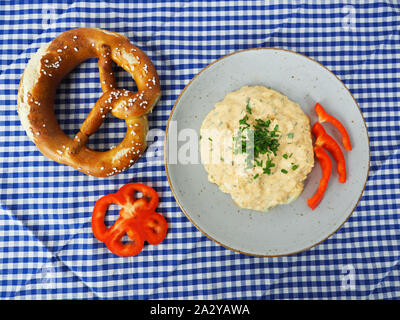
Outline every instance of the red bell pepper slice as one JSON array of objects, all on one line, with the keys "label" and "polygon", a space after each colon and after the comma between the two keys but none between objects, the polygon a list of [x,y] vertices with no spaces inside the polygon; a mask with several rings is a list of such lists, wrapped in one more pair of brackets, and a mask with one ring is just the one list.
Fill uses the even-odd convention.
[{"label": "red bell pepper slice", "polygon": [[353,149],[352,148],[349,136],[346,129],[345,128],[341,122],[336,118],[326,112],[322,106],[318,103],[316,103],[315,108],[315,110],[321,123],[326,122],[328,122],[332,124],[340,133],[342,137],[342,140],[344,147],[347,151],[351,151]]},{"label": "red bell pepper slice", "polygon": [[324,150],[321,146],[314,146],[314,152],[317,158],[322,170],[322,176],[317,190],[313,196],[307,202],[309,207],[313,210],[318,206],[322,199],[326,190],[331,175],[332,167],[332,162],[328,154]]},{"label": "red bell pepper slice", "polygon": [[337,164],[337,170],[339,177],[339,182],[344,183],[346,182],[346,168],[345,159],[342,151],[336,141],[328,134],[320,123],[316,122],[312,129],[312,134],[316,137],[315,145],[322,147],[329,151],[334,158]]},{"label": "red bell pepper slice", "polygon": [[147,241],[152,245],[156,245],[162,242],[166,235],[167,229],[167,225],[164,218],[159,214],[154,212],[147,215],[141,218],[141,223],[144,234]]},{"label": "red bell pepper slice", "polygon": [[[161,243],[165,238],[167,231],[167,223],[164,217],[154,211],[158,205],[159,199],[156,191],[148,186],[138,183],[131,183],[124,186],[116,193],[103,196],[95,204],[92,217],[92,228],[94,236],[100,241],[105,243],[108,249],[115,254],[121,256],[134,256],[141,252],[145,240],[153,245]],[[119,216],[115,223],[111,227],[107,228],[104,221],[108,208],[111,204],[117,204],[122,207],[119,212]],[[125,244],[121,241],[125,234],[129,237],[130,241]],[[137,192],[142,193],[142,197],[138,199],[136,195]]]}]

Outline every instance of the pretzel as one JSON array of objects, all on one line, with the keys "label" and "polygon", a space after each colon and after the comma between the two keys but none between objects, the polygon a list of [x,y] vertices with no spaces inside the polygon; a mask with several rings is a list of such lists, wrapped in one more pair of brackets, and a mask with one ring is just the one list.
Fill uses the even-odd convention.
[{"label": "pretzel", "polygon": [[[146,146],[146,136],[148,129],[147,115],[159,100],[160,96],[160,86],[157,73],[149,58],[138,48],[129,42],[128,38],[120,34],[104,30],[88,28],[79,28],[64,32],[48,44],[38,50],[31,58],[21,78],[18,95],[18,113],[23,127],[29,137],[43,154],[49,158],[60,163],[68,165],[88,175],[102,177],[114,175],[125,170],[135,163],[145,150]],[[99,71],[101,86],[103,93],[94,106],[73,139],[69,137],[61,130],[54,113],[54,99],[58,83],[74,68],[83,61],[98,56]],[[127,128],[126,135],[119,145],[105,152],[98,152],[91,149],[86,146],[90,136],[98,130],[108,112],[117,117],[126,121]],[[112,60],[130,73],[136,83],[138,89],[136,93],[123,89],[118,89],[112,69]]]}]

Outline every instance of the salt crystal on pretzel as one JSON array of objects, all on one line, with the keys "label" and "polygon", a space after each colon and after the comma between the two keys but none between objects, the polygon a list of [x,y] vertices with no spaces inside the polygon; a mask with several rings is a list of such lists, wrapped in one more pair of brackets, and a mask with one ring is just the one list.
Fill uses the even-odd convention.
[{"label": "salt crystal on pretzel", "polygon": [[[146,136],[148,129],[147,115],[153,108],[160,98],[160,85],[156,70],[148,57],[138,48],[131,43],[127,37],[117,33],[98,29],[86,28],[80,28],[67,31],[61,34],[51,42],[42,47],[33,55],[26,68],[21,79],[18,95],[18,112],[23,127],[29,137],[43,154],[53,160],[70,166],[84,173],[100,177],[110,176],[125,170],[135,163],[145,150],[146,146]],[[59,83],[70,71],[83,61],[98,56],[100,80],[103,93],[83,123],[80,130],[72,140],[61,129],[55,116],[53,107],[56,90]],[[121,119],[126,120],[127,130],[125,137],[119,145],[105,152],[98,152],[91,149],[86,146],[89,137],[98,130],[108,112]],[[112,70],[112,60],[131,74],[137,85],[138,92],[134,93],[124,89],[118,89]],[[150,87],[146,86],[147,82],[153,82],[154,86]]]}]

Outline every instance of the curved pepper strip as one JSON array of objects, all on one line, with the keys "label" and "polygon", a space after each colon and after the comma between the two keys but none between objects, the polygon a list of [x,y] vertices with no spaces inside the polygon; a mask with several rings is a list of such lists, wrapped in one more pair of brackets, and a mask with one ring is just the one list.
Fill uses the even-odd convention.
[{"label": "curved pepper strip", "polygon": [[[105,195],[96,202],[93,210],[92,221],[92,228],[94,236],[100,241],[105,243],[108,249],[115,254],[119,256],[134,256],[141,252],[144,245],[144,240],[154,245],[162,242],[166,235],[167,231],[167,223],[164,217],[154,211],[158,205],[159,199],[155,190],[145,185],[138,183],[131,183],[124,186],[116,193]],[[119,212],[119,217],[111,227],[107,228],[104,222],[105,216],[109,207],[112,204],[116,204],[122,207]],[[123,244],[122,239],[126,235],[132,240]],[[136,193],[138,192],[142,193],[142,197],[137,200]]]},{"label": "curved pepper strip", "polygon": [[309,207],[313,210],[318,206],[322,199],[326,190],[331,175],[332,167],[332,162],[328,154],[324,150],[321,146],[314,146],[314,152],[317,158],[322,170],[322,176],[317,190],[313,196],[307,202]]},{"label": "curved pepper strip", "polygon": [[312,129],[312,134],[316,137],[315,146],[319,146],[324,148],[330,152],[334,158],[337,164],[337,170],[339,177],[339,182],[344,183],[346,182],[346,168],[345,159],[342,151],[336,141],[328,134],[320,123],[316,122]]},{"label": "curved pepper strip", "polygon": [[347,151],[351,151],[353,149],[352,148],[349,136],[346,129],[345,128],[340,121],[331,115],[326,112],[322,106],[318,103],[316,103],[315,108],[315,110],[321,123],[326,122],[328,122],[332,124],[340,133],[342,137],[342,140],[344,147]]}]

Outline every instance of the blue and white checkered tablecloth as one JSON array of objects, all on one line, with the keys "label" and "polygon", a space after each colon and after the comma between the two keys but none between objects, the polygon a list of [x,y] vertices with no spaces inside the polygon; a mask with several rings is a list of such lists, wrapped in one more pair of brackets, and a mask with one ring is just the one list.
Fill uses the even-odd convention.
[{"label": "blue and white checkered tablecloth", "polygon": [[[43,1],[39,4],[20,1],[0,1],[0,298],[5,299],[223,299],[389,299],[400,298],[400,3],[396,0],[365,1],[347,0],[180,1],[146,0],[108,2],[104,1],[70,1]],[[162,161],[143,158],[126,172],[106,179],[91,177],[47,159],[40,153],[21,127],[16,108],[16,99],[20,78],[28,60],[35,51],[63,31],[81,26],[102,28],[122,33],[149,55],[159,73],[163,95],[160,102],[149,117],[150,127],[165,130],[168,116],[179,93],[195,74],[215,59],[240,49],[267,46],[293,50],[318,60],[342,79],[359,103],[367,123],[371,146],[371,171],[363,197],[353,215],[336,234],[326,241],[308,251],[288,257],[270,258],[251,257],[225,249],[204,236],[191,224],[178,207],[169,188]],[[97,199],[131,181],[142,182],[154,187],[161,197],[158,211],[168,219],[169,231],[164,243],[156,246],[147,246],[137,257],[121,258],[113,255],[93,237],[90,222],[93,205]],[[71,136],[75,133],[101,93],[96,59],[83,63],[59,85],[55,106],[57,118],[62,128]],[[90,146],[102,151],[118,143],[124,135],[124,122],[109,116],[107,123],[90,139]],[[134,90],[130,76],[118,68],[118,82],[120,87]]]}]

